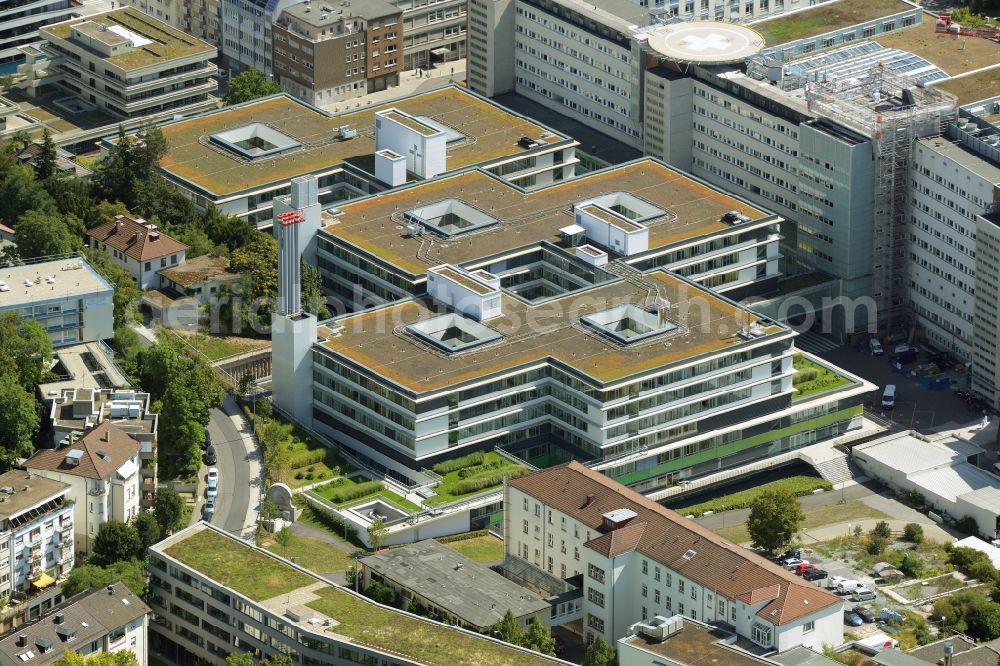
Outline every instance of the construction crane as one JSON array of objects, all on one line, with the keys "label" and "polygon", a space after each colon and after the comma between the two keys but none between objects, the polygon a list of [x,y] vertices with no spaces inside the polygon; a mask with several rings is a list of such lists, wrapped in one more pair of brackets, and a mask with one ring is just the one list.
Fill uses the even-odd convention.
[{"label": "construction crane", "polygon": [[951,15],[942,15],[937,18],[935,25],[935,32],[940,33],[946,33],[956,37],[960,36],[984,38],[1000,42],[1000,28],[988,26],[980,28],[973,28],[962,26],[952,20]]}]

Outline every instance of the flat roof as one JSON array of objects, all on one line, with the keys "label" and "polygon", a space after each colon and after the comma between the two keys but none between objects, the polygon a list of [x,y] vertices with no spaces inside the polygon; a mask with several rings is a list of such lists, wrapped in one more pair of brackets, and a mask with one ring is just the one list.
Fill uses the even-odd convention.
[{"label": "flat roof", "polygon": [[[932,85],[956,96],[960,105],[964,106],[981,100],[990,98],[1000,94],[1000,64],[994,67],[973,73],[937,82]],[[978,40],[993,45],[996,50],[1000,48],[988,40]],[[970,39],[965,41],[975,41]],[[999,52],[996,57],[1000,57]]]},{"label": "flat roof", "polygon": [[[973,502],[985,509],[993,508],[1000,514],[1000,478],[970,463],[961,462],[950,465],[946,465],[911,473],[908,478],[912,483],[952,502],[961,497],[975,493],[978,498],[990,499],[989,503],[977,501]],[[984,488],[997,493],[983,493]]]},{"label": "flat roof", "polygon": [[[156,427],[157,415],[147,412],[150,394],[126,389],[95,389],[87,387],[79,387],[63,391],[61,396],[54,399],[51,416],[53,426],[63,429],[73,429],[85,432],[88,425],[93,426],[100,420],[111,419],[119,429],[129,434],[154,434]],[[143,403],[138,417],[111,417],[110,403],[117,401],[137,401]]]},{"label": "flat roof", "polygon": [[[616,280],[533,306],[506,293],[501,296],[502,314],[483,323],[502,335],[504,339],[451,355],[439,353],[409,335],[397,335],[396,330],[440,315],[436,305],[428,298],[414,298],[338,319],[339,335],[327,331],[322,347],[415,393],[433,391],[533,363],[555,361],[593,379],[596,384],[607,383],[745,343],[736,333],[739,326],[755,323],[759,318],[736,304],[666,272],[657,271],[635,281]],[[651,292],[671,303],[668,318],[677,328],[671,332],[629,345],[614,344],[605,335],[581,324],[578,318],[627,303],[644,305]],[[788,329],[774,324],[765,329],[766,337],[789,333]]]},{"label": "flat roof", "polygon": [[[441,264],[460,264],[541,241],[559,242],[561,229],[574,223],[572,206],[603,194],[626,192],[667,211],[666,217],[643,223],[648,229],[648,247],[653,249],[731,228],[721,217],[733,209],[757,221],[772,215],[651,158],[644,158],[634,162],[601,170],[530,192],[525,191],[479,170],[472,170],[340,204],[341,213],[325,229],[331,234],[414,275],[423,275],[430,267]],[[399,211],[406,211],[450,198],[461,200],[501,222],[481,230],[452,237],[445,242],[426,244],[423,237],[404,237],[405,228],[397,221]]]},{"label": "flat roof", "polygon": [[183,263],[173,267],[161,270],[159,274],[174,283],[183,287],[200,284],[212,281],[228,281],[241,279],[242,274],[229,272],[230,263],[228,258],[219,256],[203,255],[192,259],[188,259]]},{"label": "flat roof", "polygon": [[[395,108],[413,116],[428,117],[463,134],[466,138],[449,146],[447,154],[447,169],[452,170],[508,156],[514,157],[526,151],[517,144],[521,137],[528,136],[547,145],[572,140],[454,85],[442,89],[416,94],[359,110],[332,115],[282,94],[163,125],[162,131],[169,145],[168,154],[161,160],[160,168],[169,176],[220,197],[268,185],[286,182],[295,177],[336,167],[348,161],[369,173],[374,173],[374,118],[377,111]],[[265,124],[303,144],[301,148],[248,163],[227,152],[207,144],[207,137],[225,130],[241,127],[255,122]],[[358,131],[354,139],[338,139],[338,128],[346,125]]]},{"label": "flat roof", "polygon": [[[10,290],[4,292],[0,291],[0,309],[15,307],[29,303],[112,291],[111,285],[82,257],[71,257],[64,259],[14,266],[0,266],[0,278]],[[26,286],[24,281],[30,281],[33,286]],[[52,278],[51,282],[46,278]]]},{"label": "flat roof", "polygon": [[383,0],[365,0],[361,2],[352,2],[352,0],[318,0],[314,3],[310,2],[300,2],[284,9],[282,13],[314,27],[322,27],[352,19],[356,17],[365,20],[371,20],[402,13],[399,8]]},{"label": "flat roof", "polygon": [[[319,635],[328,634],[331,639],[391,653],[419,662],[460,666],[531,666],[566,662],[505,644],[474,633],[382,606],[330,582],[263,549],[251,545],[201,521],[151,547],[152,552],[173,558],[221,585],[255,601],[261,606],[282,617],[283,622],[295,624],[299,631]],[[276,595],[267,599],[259,599],[260,587],[253,585],[252,579],[263,574],[283,585],[269,588]],[[314,620],[331,619],[330,627]]]},{"label": "flat roof", "polygon": [[173,60],[202,54],[207,58],[215,57],[218,51],[214,46],[174,28],[132,7],[124,8],[84,17],[40,28],[40,34],[64,40],[70,39],[71,28],[81,23],[103,24],[110,27],[119,26],[125,29],[113,31],[120,37],[124,33],[139,37],[142,45],[132,48],[129,52],[102,59],[107,63],[127,71],[169,63]]},{"label": "flat roof", "polygon": [[[988,39],[976,38],[957,38],[935,32],[935,20],[931,17],[925,16],[922,22],[907,28],[879,35],[875,39],[883,46],[907,51],[924,58],[946,72],[949,76],[954,76],[994,65],[1000,58],[1000,45]],[[999,85],[992,94],[1000,94]]]},{"label": "flat roof", "polygon": [[661,26],[649,32],[648,46],[666,58],[675,62],[711,65],[742,62],[758,53],[764,45],[764,37],[754,29],[737,24],[730,24],[717,21],[691,21]]},{"label": "flat roof", "polygon": [[39,505],[44,501],[69,490],[70,486],[62,482],[32,474],[20,469],[16,469],[0,474],[0,488],[9,488],[13,491],[9,493],[0,491],[0,497],[3,501],[0,505],[0,520],[5,520]]},{"label": "flat roof", "polygon": [[950,159],[971,172],[996,185],[1000,183],[1000,166],[960,144],[941,137],[928,139],[919,139],[918,143]]},{"label": "flat roof", "polygon": [[918,437],[907,431],[894,434],[855,446],[853,450],[904,474],[910,474],[965,460],[970,456],[984,452],[980,447],[951,438],[943,438],[931,441]]},{"label": "flat roof", "polygon": [[538,595],[432,539],[383,551],[360,560],[363,566],[389,579],[475,627],[488,627],[500,620],[509,609],[515,618],[549,612],[550,604]]},{"label": "flat roof", "polygon": [[809,37],[813,37],[902,12],[913,8],[914,6],[902,0],[832,0],[827,2],[752,23],[749,25],[764,37],[767,46],[774,46]]},{"label": "flat roof", "polygon": [[638,648],[649,653],[666,658],[672,663],[688,666],[696,666],[702,664],[724,664],[728,666],[756,666],[774,663],[720,643],[722,640],[733,637],[731,633],[683,618],[683,628],[677,633],[663,640],[653,639],[640,633],[620,640],[622,644]]}]

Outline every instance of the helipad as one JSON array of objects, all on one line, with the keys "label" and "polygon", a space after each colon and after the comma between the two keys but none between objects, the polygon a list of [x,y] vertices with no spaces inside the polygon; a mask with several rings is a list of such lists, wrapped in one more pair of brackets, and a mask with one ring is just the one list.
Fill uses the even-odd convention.
[{"label": "helipad", "polygon": [[671,60],[686,63],[711,64],[723,64],[741,62],[758,53],[764,47],[764,38],[756,31],[747,27],[729,23],[709,21],[694,21],[690,22],[661,26],[648,33],[648,45],[657,53]]}]

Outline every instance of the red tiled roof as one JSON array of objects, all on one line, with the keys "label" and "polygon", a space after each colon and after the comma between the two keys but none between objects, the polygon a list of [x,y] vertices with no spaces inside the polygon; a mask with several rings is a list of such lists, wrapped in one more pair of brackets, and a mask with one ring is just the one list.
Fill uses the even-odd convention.
[{"label": "red tiled roof", "polygon": [[[105,420],[71,445],[55,449],[40,449],[24,463],[24,468],[30,470],[49,470],[71,475],[95,479],[106,479],[140,451],[140,446],[138,442],[111,422]],[[67,454],[75,449],[84,452],[76,466],[65,463]]]},{"label": "red tiled roof", "polygon": [[189,249],[186,245],[165,234],[143,220],[129,218],[123,215],[116,215],[114,220],[87,231],[87,235],[123,253],[134,260],[143,262]]},{"label": "red tiled roof", "polygon": [[573,461],[509,481],[509,485],[568,515],[598,531],[602,531],[603,514],[618,509],[630,509],[638,514],[627,526],[593,539],[586,544],[605,555],[636,551],[668,567],[686,578],[727,597],[757,603],[768,601],[758,612],[758,616],[776,625],[786,624],[841,602],[839,598],[797,577],[793,574],[759,556],[725,540],[714,533],[578,462]]}]

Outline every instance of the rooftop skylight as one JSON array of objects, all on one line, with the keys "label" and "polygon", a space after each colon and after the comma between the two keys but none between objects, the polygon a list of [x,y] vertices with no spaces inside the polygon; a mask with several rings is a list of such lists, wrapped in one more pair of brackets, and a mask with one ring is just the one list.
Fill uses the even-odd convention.
[{"label": "rooftop skylight", "polygon": [[408,331],[419,338],[447,352],[459,352],[489,342],[502,338],[499,333],[474,320],[455,313],[451,313],[406,326]]},{"label": "rooftop skylight", "polygon": [[263,123],[254,123],[249,125],[220,132],[211,135],[211,140],[215,143],[235,152],[248,159],[257,159],[281,153],[300,147],[299,142]]},{"label": "rooftop skylight", "polygon": [[678,327],[656,311],[648,311],[631,304],[626,304],[589,315],[582,316],[581,321],[595,329],[619,342],[627,344],[632,343],[676,330]]},{"label": "rooftop skylight", "polygon": [[498,220],[477,209],[457,199],[447,199],[405,212],[405,220],[418,223],[429,229],[446,236],[453,236],[497,224]]}]

